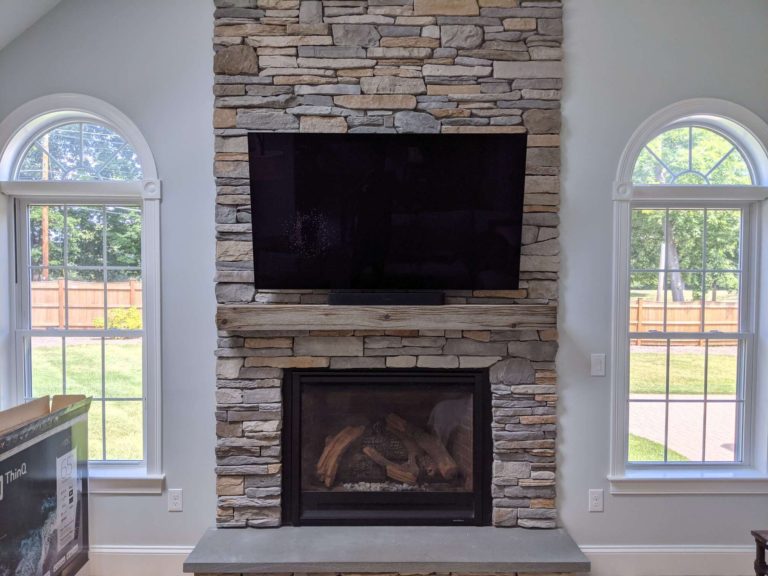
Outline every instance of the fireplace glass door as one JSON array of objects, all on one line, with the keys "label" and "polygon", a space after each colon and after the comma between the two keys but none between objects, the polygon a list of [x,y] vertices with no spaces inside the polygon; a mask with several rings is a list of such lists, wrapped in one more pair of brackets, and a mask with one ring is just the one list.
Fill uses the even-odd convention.
[{"label": "fireplace glass door", "polygon": [[487,493],[484,484],[488,454],[484,452],[490,424],[485,418],[484,398],[487,394],[487,378],[483,371],[385,371],[292,372],[287,379],[290,427],[286,431],[287,493],[291,522],[295,524],[483,524],[486,520],[484,510]]}]

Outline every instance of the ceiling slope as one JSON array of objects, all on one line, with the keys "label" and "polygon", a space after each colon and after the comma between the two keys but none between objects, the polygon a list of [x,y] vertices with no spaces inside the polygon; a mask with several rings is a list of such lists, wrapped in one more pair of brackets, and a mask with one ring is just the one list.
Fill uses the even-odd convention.
[{"label": "ceiling slope", "polygon": [[0,0],[0,51],[57,5],[62,0]]}]

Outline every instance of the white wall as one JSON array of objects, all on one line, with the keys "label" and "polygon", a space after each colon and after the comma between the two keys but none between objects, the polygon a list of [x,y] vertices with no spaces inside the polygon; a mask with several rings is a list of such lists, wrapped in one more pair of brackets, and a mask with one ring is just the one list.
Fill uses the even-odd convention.
[{"label": "white wall", "polygon": [[[562,230],[563,246],[559,371],[561,382],[561,406],[559,489],[562,521],[579,544],[750,544],[749,530],[767,523],[768,496],[608,496],[610,379],[588,377],[588,357],[591,352],[610,352],[612,211],[611,192],[620,154],[636,127],[651,114],[676,101],[696,97],[712,97],[735,101],[768,120],[768,39],[763,31],[768,19],[768,3],[761,0],[566,0],[565,24],[566,74],[564,101]],[[606,489],[605,514],[587,514],[587,489]]]},{"label": "white wall", "polygon": [[[609,380],[587,377],[588,353],[609,351],[611,264],[611,187],[620,153],[635,128],[650,114],[672,102],[696,96],[722,97],[742,104],[768,120],[768,40],[763,29],[768,20],[768,3],[755,0],[566,0],[566,95],[564,103],[563,258],[560,371],[562,382],[559,491],[563,523],[580,544],[749,544],[748,529],[766,525],[767,497],[606,497],[606,513],[587,514],[587,488],[608,487]],[[185,513],[168,514],[163,497],[93,497],[93,543],[113,545],[191,545],[214,520],[214,402],[213,198],[211,109],[211,0],[64,0],[54,11],[0,53],[0,119],[29,99],[53,92],[78,91],[104,99],[128,114],[144,133],[155,154],[164,187],[163,214],[163,266],[164,454],[168,485],[185,489]]]},{"label": "white wall", "polygon": [[214,456],[214,395],[215,301],[213,289],[214,261],[214,207],[212,111],[212,2],[208,0],[66,0],[0,53],[0,119],[30,99],[56,92],[79,92],[100,98],[119,108],[137,124],[152,148],[164,187],[162,205],[163,436],[164,466],[168,486],[184,488],[185,512],[168,514],[164,496],[92,496],[92,544],[149,545],[193,544],[207,526],[213,524],[215,511]]}]

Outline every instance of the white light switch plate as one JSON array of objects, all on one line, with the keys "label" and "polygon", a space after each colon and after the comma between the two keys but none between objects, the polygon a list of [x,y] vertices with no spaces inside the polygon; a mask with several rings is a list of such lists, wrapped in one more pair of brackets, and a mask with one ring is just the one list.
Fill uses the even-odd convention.
[{"label": "white light switch plate", "polygon": [[590,360],[591,360],[590,366],[591,366],[590,372],[591,376],[606,376],[606,355],[602,353],[597,353],[595,354],[591,354]]}]

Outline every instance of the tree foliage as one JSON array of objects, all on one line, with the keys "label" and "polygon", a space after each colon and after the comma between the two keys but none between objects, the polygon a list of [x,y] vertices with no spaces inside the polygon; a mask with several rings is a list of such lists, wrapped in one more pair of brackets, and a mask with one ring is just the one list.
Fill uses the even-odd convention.
[{"label": "tree foliage", "polygon": [[[141,208],[132,206],[49,206],[35,205],[29,207],[29,218],[31,265],[38,267],[141,267],[141,231],[142,225]],[[80,270],[76,274],[78,280],[103,280],[102,270]],[[116,270],[108,280],[123,280]],[[48,233],[46,239],[43,232],[46,217]],[[47,245],[47,261],[43,256]],[[61,274],[52,270],[50,274]]]},{"label": "tree foliage", "polygon": [[[718,290],[733,291],[739,287],[741,210],[733,209],[672,209],[668,210],[634,209],[632,215],[631,268],[646,272],[634,273],[632,285],[634,289],[653,290],[658,288],[659,270],[680,270],[680,274],[668,273],[667,287],[675,293],[673,284],[676,280],[682,283],[682,291],[691,290],[695,299],[700,299],[703,291],[716,300]],[[676,250],[676,259],[671,253]]]},{"label": "tree foliage", "polygon": [[752,180],[747,163],[742,155],[732,142],[721,135],[706,128],[692,126],[671,129],[651,140],[639,155],[634,169],[633,180],[634,184],[653,185],[669,184],[684,185],[751,185]]},{"label": "tree foliage", "polygon": [[37,138],[28,149],[21,161],[17,175],[18,180],[53,181],[133,181],[142,179],[142,171],[135,151],[121,136],[109,128],[94,123],[69,123],[54,128]]}]

